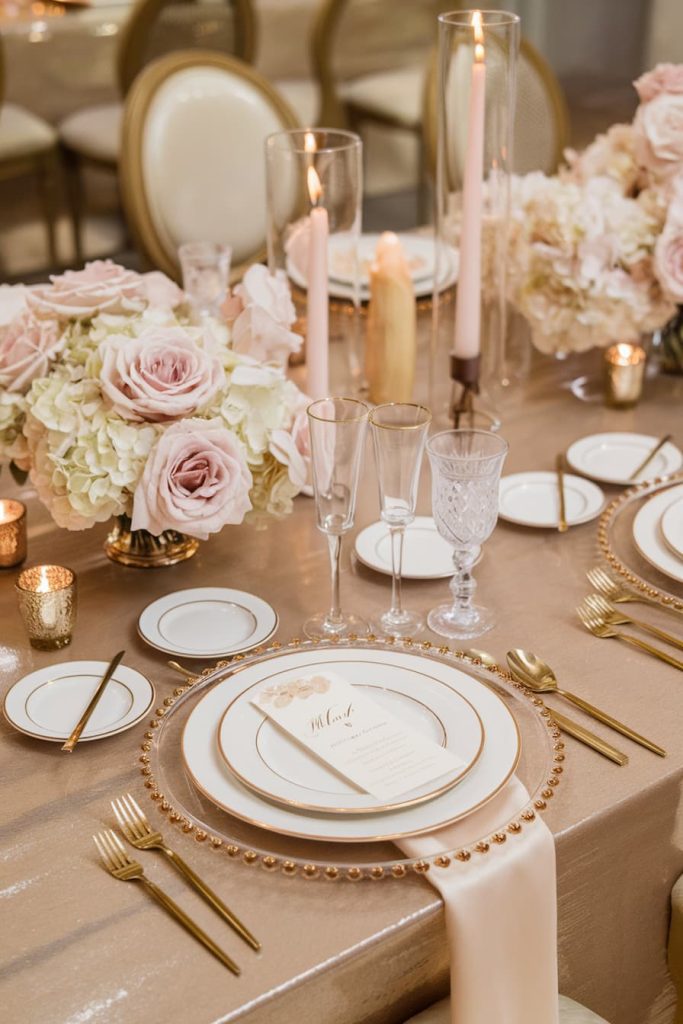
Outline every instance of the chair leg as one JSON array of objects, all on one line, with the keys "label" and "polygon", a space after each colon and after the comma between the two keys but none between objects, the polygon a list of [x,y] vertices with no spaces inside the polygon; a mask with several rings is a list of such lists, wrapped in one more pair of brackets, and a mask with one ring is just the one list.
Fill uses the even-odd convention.
[{"label": "chair leg", "polygon": [[56,241],[57,187],[58,164],[55,151],[51,151],[41,157],[38,163],[38,174],[40,194],[47,234],[49,260],[52,269],[56,269],[58,265],[58,259]]},{"label": "chair leg", "polygon": [[81,162],[78,154],[64,147],[62,151],[65,173],[67,199],[71,216],[72,225],[73,243],[76,263],[79,267],[83,262],[82,225],[84,186],[83,177],[81,171]]}]

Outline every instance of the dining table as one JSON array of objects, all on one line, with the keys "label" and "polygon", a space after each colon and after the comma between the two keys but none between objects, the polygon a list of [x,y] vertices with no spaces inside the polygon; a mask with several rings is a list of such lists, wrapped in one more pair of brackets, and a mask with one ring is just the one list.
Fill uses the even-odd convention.
[{"label": "dining table", "polygon": [[[141,1020],[171,1024],[290,1024],[398,1024],[448,992],[449,956],[441,897],[422,874],[378,881],[308,880],[235,860],[166,818],[144,788],[139,759],[147,722],[99,742],[82,743],[67,757],[58,745],[25,736],[1,720],[0,902],[4,923],[0,933],[0,1005],[11,1024],[138,1024]],[[568,737],[563,782],[543,815],[555,838],[558,880],[560,990],[616,1024],[671,1024],[675,999],[666,964],[670,892],[683,869],[683,746],[679,737],[683,704],[683,674],[631,648],[597,639],[582,628],[574,609],[591,589],[585,571],[599,563],[596,519],[562,533],[498,522],[475,573],[481,595],[497,613],[496,627],[471,645],[486,649],[502,664],[510,647],[530,648],[552,665],[562,684],[667,748],[666,759],[630,743],[550,694],[546,702],[629,751],[629,763],[620,768]],[[316,527],[314,501],[300,494],[290,515],[257,530],[253,525],[229,526],[202,544],[196,556],[172,567],[142,570],[108,562],[103,550],[107,523],[81,533],[57,528],[29,482],[19,486],[5,469],[0,477],[0,494],[24,500],[28,510],[28,564],[58,562],[77,574],[78,613],[71,646],[54,654],[29,647],[13,590],[19,569],[4,569],[0,578],[0,697],[26,672],[71,659],[108,659],[125,647],[126,661],[152,680],[160,704],[182,681],[162,653],[146,645],[135,628],[143,607],[169,592],[200,586],[227,586],[254,593],[271,603],[279,615],[278,642],[300,637],[303,620],[328,606],[329,584],[328,544]],[[172,845],[261,939],[262,950],[253,954],[232,933],[222,932],[227,952],[240,959],[242,975],[234,978],[134,886],[119,885],[101,866],[91,836],[114,822],[109,801],[127,791],[133,794]],[[579,400],[567,384],[568,364],[538,355],[528,376],[499,392],[501,432],[510,445],[504,472],[554,469],[556,454],[588,433],[617,430],[663,435],[681,428],[683,378],[659,376],[647,381],[642,402],[626,411]],[[388,606],[390,578],[362,565],[354,555],[353,535],[379,518],[377,489],[369,447],[360,483],[355,525],[342,550],[342,604],[367,617]],[[212,912],[160,858],[148,870],[208,931],[217,932]],[[426,611],[447,597],[447,579],[403,582],[404,604]],[[332,342],[332,365],[343,382],[348,353],[343,323]],[[417,513],[430,514],[429,470],[423,471]],[[663,628],[675,625],[669,612],[648,608],[649,620]],[[590,354],[579,365],[599,382],[600,355]],[[448,425],[445,398],[435,396],[435,427]],[[209,661],[188,664],[199,673]],[[604,487],[609,499],[620,489]]]}]

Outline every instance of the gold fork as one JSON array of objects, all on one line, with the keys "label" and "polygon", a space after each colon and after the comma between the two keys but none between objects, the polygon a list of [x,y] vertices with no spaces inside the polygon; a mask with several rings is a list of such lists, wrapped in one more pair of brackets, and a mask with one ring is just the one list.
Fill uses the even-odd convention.
[{"label": "gold fork", "polygon": [[92,837],[105,867],[115,878],[125,881],[140,881],[148,892],[222,963],[236,975],[240,975],[240,969],[228,955],[162,890],[158,886],[145,876],[141,865],[129,858],[121,841],[113,830],[108,829]]},{"label": "gold fork", "polygon": [[616,581],[600,566],[587,571],[587,577],[592,586],[610,600],[616,603],[628,603],[635,602],[645,604],[677,614],[681,614],[677,608],[664,604],[639,593],[625,584]]},{"label": "gold fork", "polygon": [[608,625],[633,625],[680,649],[683,649],[683,640],[676,637],[641,620],[633,618],[616,609],[602,596],[595,594],[586,597],[584,603],[604,619]]},{"label": "gold fork", "polygon": [[161,834],[153,830],[145,814],[131,794],[129,793],[110,802],[119,825],[129,842],[138,850],[156,849],[164,853],[172,864],[213,908],[253,949],[258,951],[262,946],[259,942],[209,887],[177,853],[166,845]]},{"label": "gold fork", "polygon": [[646,652],[672,666],[683,671],[683,663],[667,654],[662,650],[626,633],[620,632],[607,624],[603,618],[584,604],[575,609],[584,627],[596,636],[603,638],[617,638],[634,646]]}]

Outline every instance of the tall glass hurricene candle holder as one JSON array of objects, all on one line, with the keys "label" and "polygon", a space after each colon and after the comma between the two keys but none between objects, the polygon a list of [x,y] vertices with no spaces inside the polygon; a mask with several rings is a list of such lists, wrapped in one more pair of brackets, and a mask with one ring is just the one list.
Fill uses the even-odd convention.
[{"label": "tall glass hurricene candle holder", "polygon": [[[275,132],[266,140],[266,157],[268,224],[268,262],[271,273],[285,272],[290,281],[300,317],[305,320],[307,378],[306,389],[311,398],[318,399],[330,395],[328,306],[330,297],[348,301],[358,308],[359,302],[358,243],[361,223],[362,176],[361,139],[349,131],[316,128]],[[356,344],[357,324],[353,324],[351,334],[350,367],[352,378],[360,377],[360,362]]]},{"label": "tall glass hurricene candle holder", "polygon": [[492,393],[506,378],[506,264],[516,71],[519,43],[519,17],[508,12],[469,10],[439,15],[438,72],[437,94],[432,103],[436,110],[436,283],[447,277],[448,264],[458,261],[458,278],[455,302],[444,301],[447,293],[434,289],[431,386],[433,409],[440,405],[436,389],[449,368],[452,385],[448,408],[456,427],[475,426],[467,416],[476,411],[494,428],[500,425]]}]

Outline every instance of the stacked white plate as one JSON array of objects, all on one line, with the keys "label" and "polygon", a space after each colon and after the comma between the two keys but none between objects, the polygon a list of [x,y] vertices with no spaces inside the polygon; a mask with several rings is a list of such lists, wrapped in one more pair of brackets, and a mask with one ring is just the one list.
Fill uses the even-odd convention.
[{"label": "stacked white plate", "polygon": [[683,483],[666,489],[657,493],[645,503],[635,516],[633,524],[633,535],[636,546],[641,554],[650,564],[669,577],[683,584]]},{"label": "stacked white plate", "polygon": [[[199,699],[185,725],[181,744],[184,766],[193,783],[209,800],[232,816],[280,834],[321,841],[364,842],[398,838],[432,831],[462,818],[491,799],[510,779],[521,755],[518,727],[505,702],[488,686],[450,665],[406,651],[376,650],[370,647],[348,650],[320,648],[278,652],[238,668]],[[417,731],[457,754],[460,766],[453,772],[385,804],[357,788],[278,728],[251,700],[264,683],[284,683],[324,669],[337,673]]]}]

